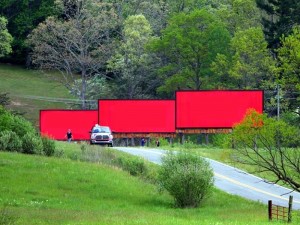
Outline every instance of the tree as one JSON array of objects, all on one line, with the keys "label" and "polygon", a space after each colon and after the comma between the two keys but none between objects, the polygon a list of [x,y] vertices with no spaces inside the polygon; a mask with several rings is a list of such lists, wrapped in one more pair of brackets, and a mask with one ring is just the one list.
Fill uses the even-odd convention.
[{"label": "tree", "polygon": [[277,52],[278,56],[278,60],[277,77],[284,91],[284,100],[288,100],[288,108],[290,109],[300,117],[299,107],[300,103],[300,27],[295,27],[290,35],[283,36],[281,39],[281,46]]},{"label": "tree", "polygon": [[2,57],[12,52],[11,44],[13,40],[12,36],[9,33],[6,27],[7,25],[7,21],[4,17],[0,17],[0,57]]},{"label": "tree", "polygon": [[146,97],[152,87],[151,83],[151,79],[147,79],[151,74],[150,64],[152,59],[150,54],[145,51],[145,46],[148,41],[152,39],[152,31],[151,27],[149,23],[143,15],[137,15],[133,16],[130,16],[125,20],[123,34],[123,40],[120,44],[116,54],[110,59],[108,67],[117,75],[117,79],[118,97],[123,98],[130,98],[128,99]]},{"label": "tree", "polygon": [[272,58],[267,48],[267,44],[264,38],[263,32],[261,28],[257,27],[258,28],[251,28],[244,30],[237,31],[231,40],[230,47],[230,54],[224,55],[218,55],[215,61],[212,65],[213,71],[218,74],[219,80],[224,83],[222,85],[236,87],[243,89],[263,88],[267,81],[275,78],[272,78],[272,73],[275,67],[275,62]]},{"label": "tree", "polygon": [[3,60],[15,63],[25,63],[28,53],[28,47],[25,42],[28,35],[38,24],[45,20],[45,18],[51,15],[55,15],[56,13],[54,5],[55,0],[0,0],[0,15],[4,15],[8,20],[8,30],[14,38],[12,45],[13,53],[9,56]]},{"label": "tree", "polygon": [[261,25],[261,16],[255,0],[229,0],[224,3],[220,5],[214,10],[217,15],[224,21],[228,28],[228,29],[233,37],[234,33],[238,31],[245,30],[255,27],[260,27]]},{"label": "tree", "polygon": [[170,93],[177,89],[182,89],[186,88],[199,90],[205,88],[211,78],[210,75],[210,65],[216,57],[218,53],[224,53],[228,51],[230,37],[229,33],[225,27],[216,17],[204,10],[197,10],[188,14],[184,13],[175,14],[168,22],[168,26],[162,32],[162,38],[154,40],[151,44],[151,50],[157,53],[163,63],[162,67],[160,71],[165,80],[165,84],[158,90]]},{"label": "tree", "polygon": [[274,50],[280,47],[280,38],[284,35],[288,35],[292,32],[293,26],[300,23],[300,6],[299,1],[295,0],[256,0],[259,8],[262,9],[265,14],[262,21],[263,22],[264,30],[266,37],[267,42],[269,43],[269,47]]},{"label": "tree", "polygon": [[280,181],[290,186],[295,191],[300,192],[300,155],[299,146],[300,134],[299,130],[291,126],[280,120],[279,121],[272,118],[267,118],[267,116],[259,113],[254,110],[249,110],[242,122],[234,127],[233,134],[236,149],[234,151],[235,159],[242,163],[254,166],[257,170],[257,172],[271,172],[275,177],[272,182],[277,183]]},{"label": "tree", "polygon": [[[102,3],[101,1],[85,0],[80,1],[76,1],[77,7],[75,7],[76,12],[74,15],[73,11],[62,7],[65,11],[64,14],[65,20],[53,17],[49,17],[46,21],[40,24],[31,34],[28,41],[31,46],[33,51],[32,56],[32,61],[37,67],[46,71],[51,70],[59,71],[63,78],[52,75],[52,78],[60,81],[83,102],[81,106],[84,110],[86,107],[86,94],[88,87],[88,80],[95,76],[105,76],[105,67],[107,60],[111,57],[114,47],[114,41],[113,36],[118,23],[118,19],[111,4]],[[78,87],[74,90],[75,84],[77,79],[81,79],[80,87],[78,92]],[[72,12],[71,16],[68,12]]]}]

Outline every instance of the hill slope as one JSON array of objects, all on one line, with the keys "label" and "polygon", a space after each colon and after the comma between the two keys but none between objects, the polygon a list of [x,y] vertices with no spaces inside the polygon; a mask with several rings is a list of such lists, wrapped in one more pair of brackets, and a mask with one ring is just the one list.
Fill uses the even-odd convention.
[{"label": "hill slope", "polygon": [[122,171],[102,165],[77,162],[65,159],[60,159],[0,152],[0,210],[5,204],[8,212],[18,217],[15,224],[163,224],[199,224],[199,220],[203,224],[267,224],[267,212],[265,207],[258,203],[250,202],[238,197],[229,195],[220,191],[216,190],[208,201],[199,209],[174,209],[172,199],[166,194],[159,194],[155,187],[140,180]]},{"label": "hill slope", "polygon": [[60,108],[66,108],[67,106],[63,103],[52,102],[44,100],[35,100],[34,97],[42,97],[65,98],[73,98],[69,93],[67,89],[61,84],[48,78],[44,75],[37,71],[33,70],[28,70],[18,66],[7,65],[5,64],[0,64],[0,93],[8,93],[12,101],[10,108],[11,108],[20,112],[25,113],[25,117],[38,127],[39,115],[39,109]]}]

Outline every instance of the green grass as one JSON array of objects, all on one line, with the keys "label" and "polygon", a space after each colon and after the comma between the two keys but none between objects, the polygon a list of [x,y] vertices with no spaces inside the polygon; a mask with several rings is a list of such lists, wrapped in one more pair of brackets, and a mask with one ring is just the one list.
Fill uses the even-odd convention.
[{"label": "green grass", "polygon": [[[259,203],[248,201],[236,196],[232,196],[215,189],[212,195],[199,209],[173,209],[173,200],[167,193],[158,193],[156,187],[128,174],[120,169],[98,164],[85,163],[61,158],[52,158],[0,152],[0,208],[6,206],[5,210],[16,218],[16,224],[163,224],[220,224],[268,224],[267,217],[267,207]],[[293,224],[300,223],[299,214],[295,213]]]},{"label": "green grass", "polygon": [[64,98],[72,98],[69,93],[67,89],[61,84],[55,81],[50,79],[40,72],[33,70],[24,69],[23,67],[3,64],[0,64],[0,93],[4,93],[7,92],[12,101],[10,108],[25,113],[25,117],[31,121],[36,126],[38,126],[39,116],[39,109],[60,108],[64,108],[68,107],[65,104],[24,98],[26,95],[47,97]]}]

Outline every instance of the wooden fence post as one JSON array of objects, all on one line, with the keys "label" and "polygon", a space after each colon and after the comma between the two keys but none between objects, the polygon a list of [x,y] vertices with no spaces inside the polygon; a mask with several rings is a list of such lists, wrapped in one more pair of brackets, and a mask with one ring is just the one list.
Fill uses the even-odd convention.
[{"label": "wooden fence post", "polygon": [[272,221],[272,200],[269,200],[268,203],[268,213],[269,221]]},{"label": "wooden fence post", "polygon": [[292,219],[292,210],[293,196],[289,196],[289,200],[288,211],[288,223],[291,223]]}]

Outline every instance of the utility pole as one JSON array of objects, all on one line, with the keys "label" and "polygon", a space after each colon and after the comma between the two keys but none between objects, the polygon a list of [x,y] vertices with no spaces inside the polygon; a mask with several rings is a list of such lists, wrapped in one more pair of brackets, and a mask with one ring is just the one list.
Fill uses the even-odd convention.
[{"label": "utility pole", "polygon": [[276,85],[277,93],[277,97],[276,95],[277,99],[277,120],[281,119],[280,118],[280,97],[279,92],[280,94],[280,88],[279,84]]}]

